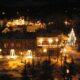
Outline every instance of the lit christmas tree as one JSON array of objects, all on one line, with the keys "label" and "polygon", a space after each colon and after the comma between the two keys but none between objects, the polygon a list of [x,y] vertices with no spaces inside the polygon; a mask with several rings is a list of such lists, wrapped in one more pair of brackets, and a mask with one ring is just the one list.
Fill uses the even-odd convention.
[{"label": "lit christmas tree", "polygon": [[73,27],[69,35],[68,41],[68,45],[75,46],[76,40],[76,38],[75,33]]}]

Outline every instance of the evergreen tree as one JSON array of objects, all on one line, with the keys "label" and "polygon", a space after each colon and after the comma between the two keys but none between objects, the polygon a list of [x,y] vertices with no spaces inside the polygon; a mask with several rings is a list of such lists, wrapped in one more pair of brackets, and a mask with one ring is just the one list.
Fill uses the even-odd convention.
[{"label": "evergreen tree", "polygon": [[68,44],[72,46],[75,46],[76,40],[76,38],[75,33],[73,27],[71,31],[72,32],[70,32],[68,40]]},{"label": "evergreen tree", "polygon": [[77,71],[76,67],[76,63],[75,65],[74,60],[72,56],[71,58],[71,63],[69,65],[70,73],[71,75],[75,75]]},{"label": "evergreen tree", "polygon": [[53,80],[53,70],[54,66],[50,63],[52,62],[46,60],[46,62],[45,60],[42,64],[42,69],[41,80]]},{"label": "evergreen tree", "polygon": [[64,61],[64,66],[62,68],[62,76],[63,76],[65,80],[72,80],[72,77],[74,74],[75,76],[77,71],[76,66],[74,62],[74,60],[71,56],[71,63],[69,63],[65,60],[67,59],[65,56]]},{"label": "evergreen tree", "polygon": [[27,66],[26,68],[27,64],[26,63],[23,69],[21,75],[22,73],[22,77],[21,80],[30,80],[28,76],[27,69],[26,70]]}]

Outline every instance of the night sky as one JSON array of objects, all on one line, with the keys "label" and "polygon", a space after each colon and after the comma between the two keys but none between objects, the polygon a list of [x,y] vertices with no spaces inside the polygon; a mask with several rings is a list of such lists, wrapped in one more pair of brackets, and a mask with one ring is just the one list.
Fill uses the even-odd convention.
[{"label": "night sky", "polygon": [[17,6],[18,7],[31,6],[41,6],[51,4],[55,5],[54,4],[56,5],[59,4],[64,4],[68,3],[77,4],[78,3],[79,5],[80,1],[80,0],[0,0],[0,6],[4,6],[15,7]]},{"label": "night sky", "polygon": [[58,13],[63,15],[63,14],[67,13],[67,15],[71,16],[73,14],[78,14],[76,15],[80,14],[80,0],[0,0],[0,15],[2,12],[6,12],[7,17],[8,16],[12,15],[16,15],[16,12],[19,12],[21,14],[19,15],[24,15],[24,16],[28,14],[29,16],[33,16],[31,15],[36,16],[42,16],[43,17],[45,15],[54,15]]},{"label": "night sky", "polygon": [[[55,20],[57,22],[61,21],[66,18],[75,20],[79,21],[77,20],[80,19],[80,0],[0,0],[0,17],[2,16],[2,18],[6,17],[11,18],[18,16],[24,16],[28,16],[32,18],[36,18],[44,20],[46,20],[46,18],[51,18]],[[5,12],[5,15],[2,15],[2,11],[3,12]],[[19,12],[19,13],[17,16],[17,12]],[[77,30],[80,30],[80,28],[78,29],[77,27]],[[62,26],[63,25],[59,26],[61,28]]]}]

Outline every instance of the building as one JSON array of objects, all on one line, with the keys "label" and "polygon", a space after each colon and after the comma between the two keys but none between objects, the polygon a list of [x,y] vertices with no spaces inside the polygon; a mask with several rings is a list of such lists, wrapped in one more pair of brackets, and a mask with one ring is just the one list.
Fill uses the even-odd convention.
[{"label": "building", "polygon": [[[13,49],[15,49],[16,54],[19,54],[21,51],[24,52],[30,49],[34,51],[35,47],[36,47],[36,43],[34,42],[36,42],[36,38],[34,33],[24,33],[26,34],[22,33],[18,33],[10,34],[12,33],[8,34],[4,34],[3,37],[0,38],[0,49],[2,49],[2,53],[3,55],[7,55],[10,54],[10,50]],[[5,36],[6,36],[6,37],[5,38]]]}]

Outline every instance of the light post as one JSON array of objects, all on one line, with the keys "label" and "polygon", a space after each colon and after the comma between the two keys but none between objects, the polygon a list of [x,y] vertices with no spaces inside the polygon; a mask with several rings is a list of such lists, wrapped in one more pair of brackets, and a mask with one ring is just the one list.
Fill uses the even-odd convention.
[{"label": "light post", "polygon": [[[51,38],[49,38],[48,41],[50,48],[51,48],[53,41],[53,39]],[[52,51],[48,50],[48,56],[49,62],[51,59],[51,52]]]},{"label": "light post", "polygon": [[64,23],[66,26],[70,24],[69,23],[66,19],[66,21],[64,21]]},{"label": "light post", "polygon": [[35,57],[33,53],[34,53],[33,51],[32,56],[32,61],[33,69],[35,64],[34,61],[34,57]]},{"label": "light post", "polygon": [[0,49],[0,54],[0,58],[3,58],[2,54],[1,53],[2,53],[2,49]]},{"label": "light post", "polygon": [[71,79],[70,78],[70,71],[67,67],[65,70],[64,80],[73,80]]},{"label": "light post", "polygon": [[61,50],[61,66],[62,68],[63,61],[63,57],[66,57],[66,53],[67,51],[65,47]]},{"label": "light post", "polygon": [[56,38],[57,48],[57,64],[58,62],[58,48],[59,42],[58,38]]},{"label": "light post", "polygon": [[18,57],[15,55],[15,49],[11,49],[10,52],[10,58],[15,59]]},{"label": "light post", "polygon": [[23,53],[21,52],[20,51],[21,57],[21,63],[23,58]]},{"label": "light post", "polygon": [[49,39],[48,40],[50,47],[53,41],[51,38]]},{"label": "light post", "polygon": [[[43,48],[43,53],[47,54],[48,56],[47,51],[48,51],[47,48]],[[48,57],[47,56],[47,58],[48,58]]]},{"label": "light post", "polygon": [[0,54],[1,56],[2,49],[0,49]]},{"label": "light post", "polygon": [[27,60],[27,62],[33,65],[34,65],[33,55],[32,50],[28,50],[25,57]]},{"label": "light post", "polygon": [[70,73],[69,69],[66,69],[66,73],[69,74]]},{"label": "light post", "polygon": [[39,41],[39,42],[41,46],[43,42],[43,38],[40,38]]}]

